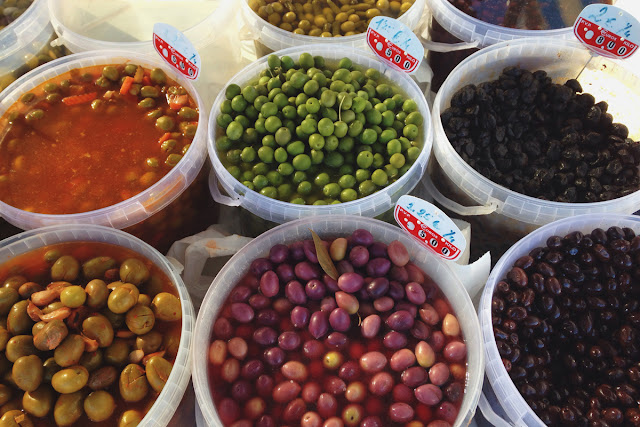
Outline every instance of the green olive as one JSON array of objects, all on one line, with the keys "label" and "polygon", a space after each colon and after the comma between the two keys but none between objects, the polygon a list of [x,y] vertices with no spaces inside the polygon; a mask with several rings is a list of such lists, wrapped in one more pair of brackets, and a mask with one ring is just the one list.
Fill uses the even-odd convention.
[{"label": "green olive", "polygon": [[62,255],[59,250],[54,249],[47,251],[44,255],[44,260],[49,263],[52,263],[62,256]]},{"label": "green olive", "polygon": [[7,329],[13,336],[18,335],[30,333],[32,327],[35,322],[31,319],[27,313],[27,308],[29,301],[23,300],[14,304],[11,308],[7,317]]},{"label": "green olive", "polygon": [[177,154],[173,153],[175,154],[169,154],[165,160],[165,164],[172,167],[178,164],[182,158],[182,155]]},{"label": "green olive", "polygon": [[125,322],[125,315],[123,314],[119,314],[113,313],[110,309],[106,308],[101,311],[102,315],[108,319],[108,320],[111,324],[113,328],[118,329],[124,326]]},{"label": "green olive", "polygon": [[16,275],[14,276],[8,277],[3,283],[2,287],[10,287],[16,290],[17,291],[21,285],[27,282],[28,281],[24,276]]},{"label": "green olive", "polygon": [[176,321],[181,319],[181,307],[180,300],[175,295],[165,292],[161,292],[155,296],[151,304],[151,307],[157,319],[164,321]]},{"label": "green olive", "polygon": [[50,357],[43,363],[43,367],[44,371],[43,378],[44,382],[51,383],[51,380],[54,374],[62,369],[55,361],[54,357]]},{"label": "green olive", "polygon": [[7,343],[11,337],[11,335],[7,330],[6,328],[2,327],[0,327],[0,352],[1,352],[5,351]]},{"label": "green olive", "polygon": [[103,348],[111,345],[114,338],[114,330],[112,324],[107,317],[100,314],[95,314],[88,317],[82,322],[82,331],[85,336],[98,342],[99,347]]},{"label": "green olive", "polygon": [[87,296],[84,289],[80,286],[70,286],[63,289],[60,295],[60,300],[66,307],[73,308],[77,308],[84,305]]},{"label": "green olive", "polygon": [[46,385],[42,385],[34,391],[25,392],[22,398],[22,406],[26,412],[36,417],[40,418],[44,417],[50,413],[54,405],[55,399],[54,393],[50,386]]},{"label": "green olive", "polygon": [[13,337],[9,340],[7,344],[5,353],[6,357],[9,361],[13,363],[21,357],[36,354],[37,350],[33,343],[33,339],[31,335],[18,335]]},{"label": "green olive", "polygon": [[66,255],[57,259],[51,268],[51,276],[52,280],[57,281],[73,281],[77,279],[79,272],[80,266],[78,262],[75,258],[71,256]]},{"label": "green olive", "polygon": [[76,334],[69,334],[62,342],[54,351],[54,358],[57,364],[62,367],[70,367],[78,364],[84,352],[85,344],[81,336]]},{"label": "green olive", "polygon": [[145,369],[147,379],[150,385],[157,393],[161,392],[167,382],[173,366],[169,361],[159,356],[155,356],[148,360]]},{"label": "green olive", "polygon": [[126,64],[124,68],[124,73],[129,76],[133,76],[137,70],[137,65],[133,64]]},{"label": "green olive", "polygon": [[107,389],[118,380],[118,372],[116,368],[112,366],[104,366],[91,373],[87,384],[90,389],[93,390]]},{"label": "green olive", "polygon": [[174,120],[170,117],[165,115],[158,118],[157,117],[156,123],[156,127],[161,130],[166,132],[170,131],[174,128],[175,124]]},{"label": "green olive", "polygon": [[142,108],[148,108],[146,109],[153,108],[156,106],[156,103],[154,99],[152,98],[144,98],[144,99],[138,102],[138,106]]},{"label": "green olive", "polygon": [[24,391],[34,391],[39,387],[43,379],[43,368],[41,359],[35,355],[30,355],[26,356],[23,356],[16,360],[13,366],[12,371],[13,379],[17,386]]},{"label": "green olive", "polygon": [[20,295],[22,299],[28,299],[32,296],[31,295],[37,292],[44,290],[44,288],[38,284],[34,282],[27,282],[23,284],[22,284],[18,290],[18,292]]},{"label": "green olive", "polygon": [[0,426],[5,427],[33,427],[34,425],[30,418],[20,410],[14,409],[15,410],[10,410],[4,413],[0,419]]},{"label": "green olive", "polygon": [[49,304],[45,307],[42,310],[43,314],[48,314],[61,308],[65,307],[65,305],[60,301],[56,301]]},{"label": "green olive", "polygon": [[165,73],[162,69],[158,68],[155,68],[151,70],[150,74],[150,78],[153,83],[161,85],[166,83],[167,79],[167,77]]},{"label": "green olive", "polygon": [[[35,347],[39,350],[44,351],[53,350],[59,347],[64,341],[68,334],[68,330],[66,325],[62,320],[56,319],[46,323],[40,321],[35,325],[32,331],[34,336],[33,341]],[[36,327],[44,323],[44,324],[36,333]]]},{"label": "green olive", "polygon": [[129,364],[121,371],[119,382],[119,388],[121,396],[125,402],[137,402],[143,399],[148,393],[149,386],[144,369],[136,364]]},{"label": "green olive", "polygon": [[146,294],[140,294],[138,298],[138,300],[137,304],[149,307],[151,303],[151,298]]},{"label": "green olive", "polygon": [[170,357],[175,358],[177,355],[179,349],[181,336],[179,327],[177,327],[169,330],[164,333],[163,342],[163,346],[166,351],[166,355]]},{"label": "green olive", "polygon": [[61,427],[71,426],[78,421],[83,414],[83,406],[84,394],[81,390],[73,393],[60,395],[57,400],[54,407],[54,418],[57,425]]},{"label": "green olive", "polygon": [[11,388],[6,385],[2,384],[0,384],[0,406],[4,405],[5,404],[11,400],[12,394],[13,392]]},{"label": "green olive", "polygon": [[116,338],[111,345],[104,350],[104,359],[105,363],[115,366],[121,366],[127,363],[129,357],[130,349],[128,343],[123,339]]},{"label": "green olive", "polygon": [[85,279],[89,280],[96,279],[100,279],[104,278],[105,272],[110,269],[115,267],[116,263],[116,260],[110,257],[105,256],[101,256],[90,259],[82,264],[82,268],[83,274]]},{"label": "green olive", "polygon": [[128,410],[123,412],[118,421],[118,427],[136,427],[142,422],[143,416],[139,411],[135,410]]},{"label": "green olive", "polygon": [[115,409],[115,400],[109,393],[103,390],[91,392],[84,401],[84,410],[87,416],[91,421],[96,422],[104,421],[111,417]]},{"label": "green olive", "polygon": [[89,377],[89,372],[82,366],[76,365],[65,369],[62,369],[53,375],[51,382],[52,387],[59,393],[66,394],[74,393],[82,389],[87,384]]},{"label": "green olive", "polygon": [[82,356],[80,360],[80,364],[86,368],[90,373],[94,371],[100,367],[103,363],[103,356],[101,350],[97,350],[93,352],[85,352]]},{"label": "green olive", "polygon": [[0,315],[5,316],[8,314],[11,308],[20,298],[19,291],[11,287],[4,287],[0,289]]},{"label": "green olive", "polygon": [[156,87],[152,86],[143,86],[141,89],[140,93],[142,97],[147,98],[156,98],[160,96],[160,92]]},{"label": "green olive", "polygon": [[135,305],[139,296],[139,292],[136,286],[130,283],[126,283],[118,287],[112,291],[108,298],[107,306],[113,313],[120,314],[125,313]]},{"label": "green olive", "polygon": [[130,331],[138,335],[142,335],[151,331],[155,323],[155,318],[153,312],[149,307],[137,304],[126,313],[126,323]]},{"label": "green olive", "polygon": [[0,414],[3,415],[10,411],[16,410],[20,410],[22,409],[21,404],[21,400],[18,396],[0,407]]},{"label": "green olive", "polygon": [[136,348],[142,350],[146,354],[150,354],[155,352],[159,349],[162,344],[163,340],[163,335],[156,331],[152,331],[148,333],[137,337],[135,345]]},{"label": "green olive", "polygon": [[114,66],[105,66],[102,72],[102,76],[114,82],[119,80],[119,73],[116,67]]},{"label": "green olive", "polygon": [[186,120],[190,120],[194,119],[198,116],[198,112],[194,109],[189,107],[182,107],[178,112],[178,116]]},{"label": "green olive", "polygon": [[25,116],[25,121],[29,123],[38,120],[42,119],[44,117],[45,113],[42,109],[35,109],[33,110],[28,112]]},{"label": "green olive", "polygon": [[106,284],[103,280],[97,279],[92,279],[85,287],[85,291],[87,295],[86,303],[90,308],[97,309],[104,307],[107,303],[109,292]]}]

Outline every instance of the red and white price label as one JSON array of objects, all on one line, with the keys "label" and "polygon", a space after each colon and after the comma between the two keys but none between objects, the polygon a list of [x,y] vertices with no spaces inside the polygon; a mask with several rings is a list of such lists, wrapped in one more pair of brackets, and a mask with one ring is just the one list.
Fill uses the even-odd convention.
[{"label": "red and white price label", "polygon": [[165,61],[188,79],[196,80],[199,75],[201,61],[198,53],[189,40],[177,29],[167,24],[161,23],[154,24],[153,40],[154,48]]},{"label": "red and white price label", "polygon": [[430,249],[446,260],[455,260],[461,256],[467,244],[465,237],[451,219],[435,206],[423,200],[413,196],[404,195],[400,197],[394,210],[394,218],[401,227],[424,246]]},{"label": "red and white price label", "polygon": [[611,58],[626,59],[636,52],[640,43],[640,24],[637,19],[627,12],[615,6],[598,4],[593,4],[586,7],[579,15],[574,25],[574,35],[591,50],[600,55]]},{"label": "red and white price label", "polygon": [[410,29],[400,22],[392,18],[383,16],[377,16],[371,20],[367,30],[367,35],[366,39],[369,46],[378,57],[394,68],[407,73],[413,73],[420,64],[424,56],[424,48],[417,37]]}]

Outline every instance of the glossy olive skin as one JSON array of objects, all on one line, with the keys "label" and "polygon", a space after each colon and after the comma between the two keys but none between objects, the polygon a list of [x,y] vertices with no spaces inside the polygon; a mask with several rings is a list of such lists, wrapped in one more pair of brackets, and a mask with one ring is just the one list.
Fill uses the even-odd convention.
[{"label": "glossy olive skin", "polygon": [[116,406],[114,398],[107,392],[102,390],[92,392],[88,395],[83,404],[84,410],[90,420],[96,422],[104,421],[110,418],[114,411]]},{"label": "glossy olive skin", "polygon": [[30,418],[21,411],[19,410],[8,410],[0,419],[0,426],[5,427],[33,427],[34,425]]},{"label": "glossy olive skin", "polygon": [[33,339],[31,335],[18,335],[13,337],[8,341],[7,346],[5,351],[5,355],[8,360],[13,363],[19,358],[23,356],[32,355],[37,353],[37,349],[35,347],[33,343]]},{"label": "glossy olive skin", "polygon": [[158,393],[161,392],[167,382],[173,366],[169,361],[159,356],[153,356],[147,363],[145,369],[147,379],[152,388]]},{"label": "glossy olive skin", "polygon": [[143,399],[148,394],[149,386],[144,369],[138,365],[134,364],[129,364],[121,371],[119,382],[119,388],[122,399],[128,402],[137,402]]},{"label": "glossy olive skin", "polygon": [[139,411],[133,410],[128,410],[123,413],[120,417],[118,421],[118,427],[134,427],[141,423],[143,416]]},{"label": "glossy olive skin", "polygon": [[180,320],[182,315],[180,301],[175,295],[165,292],[161,292],[155,296],[151,303],[151,307],[157,319],[160,320],[170,322]]},{"label": "glossy olive skin", "polygon": [[150,274],[149,269],[145,266],[143,262],[135,258],[131,258],[126,260],[121,264],[120,269],[120,277],[123,282],[130,283],[135,285],[139,285],[147,280],[148,280]]},{"label": "glossy olive skin", "polygon": [[43,366],[44,372],[43,377],[43,381],[50,384],[53,376],[55,373],[62,369],[55,361],[54,357],[51,357],[44,361]]},{"label": "glossy olive skin", "polygon": [[96,314],[86,318],[82,324],[83,334],[87,337],[96,340],[101,348],[107,347],[112,344],[114,337],[114,332],[112,324],[104,315]]},{"label": "glossy olive skin", "polygon": [[35,390],[30,392],[25,392],[22,399],[22,404],[25,411],[34,416],[40,418],[45,416],[50,413],[53,408],[55,401],[55,395],[50,386],[43,384]]},{"label": "glossy olive skin", "polygon": [[87,294],[87,299],[86,304],[90,307],[95,309],[99,309],[105,306],[107,303],[109,292],[107,285],[103,280],[98,279],[94,279],[89,282],[85,287],[85,291]]},{"label": "glossy olive skin", "polygon": [[41,359],[35,355],[30,355],[26,356],[23,356],[16,360],[12,368],[12,374],[13,380],[19,388],[27,392],[36,390],[42,382],[43,378],[43,368]]},{"label": "glossy olive skin", "polygon": [[30,318],[27,312],[28,301],[23,300],[14,304],[11,308],[7,317],[7,330],[13,335],[18,335],[30,333],[32,327],[35,322]]},{"label": "glossy olive skin", "polygon": [[80,360],[80,364],[86,368],[90,373],[101,367],[104,362],[103,354],[101,350],[97,350],[93,352],[85,352],[82,356]]},{"label": "glossy olive skin", "polygon": [[68,329],[63,321],[58,319],[55,319],[49,322],[39,322],[35,324],[32,330],[34,334],[34,345],[38,350],[45,351],[56,349],[64,342],[68,334]]},{"label": "glossy olive skin", "polygon": [[65,338],[65,340],[54,350],[54,358],[57,364],[62,367],[69,367],[78,364],[85,350],[85,344],[80,335],[72,334]]},{"label": "glossy olive skin", "polygon": [[11,307],[21,298],[17,290],[11,287],[4,287],[0,289],[0,315],[4,316],[8,314]]},{"label": "glossy olive skin", "polygon": [[57,281],[61,280],[71,282],[76,280],[79,274],[80,269],[80,265],[74,257],[67,255],[62,256],[55,261],[51,268],[51,276],[52,280]]},{"label": "glossy olive skin", "polygon": [[100,279],[104,277],[106,271],[116,266],[116,260],[110,257],[102,256],[90,259],[82,264],[82,270],[84,278],[89,280],[96,279]]},{"label": "glossy olive skin", "polygon": [[0,384],[0,406],[4,405],[5,404],[10,401],[13,395],[13,392],[11,388],[4,384]]},{"label": "glossy olive skin", "polygon": [[119,374],[118,370],[112,366],[104,366],[92,372],[90,375],[87,386],[92,390],[97,390],[109,388],[113,384],[118,380]]},{"label": "glossy olive skin", "polygon": [[107,304],[110,311],[117,314],[124,314],[136,304],[139,296],[139,291],[135,285],[128,283],[126,283],[114,289],[109,296]]},{"label": "glossy olive skin", "polygon": [[155,317],[151,308],[143,305],[137,304],[128,311],[126,315],[126,323],[129,329],[130,330],[137,335],[142,335],[146,334],[152,330],[155,324]]},{"label": "glossy olive skin", "polygon": [[84,394],[83,390],[68,394],[61,394],[56,401],[54,408],[54,418],[57,425],[61,427],[70,426],[77,422],[83,414],[84,410],[83,408]]},{"label": "glossy olive skin", "polygon": [[51,382],[52,387],[59,393],[64,394],[70,394],[79,391],[87,384],[89,377],[88,371],[82,365],[76,365],[59,371],[53,375]]},{"label": "glossy olive skin", "polygon": [[158,351],[163,341],[163,335],[156,331],[152,331],[148,333],[137,337],[135,345],[136,349],[142,349],[146,355]]},{"label": "glossy olive skin", "polygon": [[127,341],[123,339],[116,338],[111,345],[105,349],[103,354],[105,362],[110,365],[117,366],[121,366],[125,365],[128,361],[129,354],[131,350]]}]

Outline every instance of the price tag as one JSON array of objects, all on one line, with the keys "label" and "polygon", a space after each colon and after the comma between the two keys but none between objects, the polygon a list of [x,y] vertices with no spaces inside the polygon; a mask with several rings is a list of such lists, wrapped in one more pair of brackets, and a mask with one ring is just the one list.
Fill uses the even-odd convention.
[{"label": "price tag", "polygon": [[590,49],[600,55],[611,58],[624,59],[629,57],[636,52],[640,43],[640,24],[637,19],[627,12],[615,6],[598,4],[593,4],[586,7],[579,15],[574,25],[574,33],[577,38]]},{"label": "price tag", "polygon": [[392,18],[383,16],[377,16],[371,20],[367,30],[367,43],[377,56],[392,67],[410,74],[414,72],[420,64],[424,56],[424,48],[417,37],[410,29],[400,22]]},{"label": "price tag", "polygon": [[183,75],[192,80],[197,80],[201,65],[201,61],[198,52],[184,34],[171,25],[160,23],[155,23],[153,30],[153,42],[155,49],[162,58],[170,65]]},{"label": "price tag", "polygon": [[413,196],[403,195],[397,202],[394,212],[395,219],[400,226],[424,246],[432,250],[441,257],[447,260],[455,260],[461,256],[467,243],[462,233],[449,217],[432,204]]}]

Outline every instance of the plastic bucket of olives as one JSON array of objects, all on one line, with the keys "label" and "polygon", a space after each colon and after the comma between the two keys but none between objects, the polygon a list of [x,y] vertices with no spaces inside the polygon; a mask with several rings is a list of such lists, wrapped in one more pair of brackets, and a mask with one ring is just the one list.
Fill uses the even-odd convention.
[{"label": "plastic bucket of olives", "polygon": [[382,14],[396,18],[412,30],[416,28],[422,16],[425,5],[425,0],[406,1],[392,0],[380,0],[375,4],[363,1],[349,2],[339,0],[333,1],[329,0],[318,2],[306,1],[289,4],[259,0],[241,0],[242,13],[250,35],[255,41],[257,56],[261,57],[275,51],[297,46],[319,44],[332,44],[336,50],[338,45],[359,49],[367,49],[365,37],[368,23],[371,18]]},{"label": "plastic bucket of olives", "polygon": [[[188,224],[197,213],[194,197],[187,197],[200,181],[206,194],[206,180],[195,181],[206,159],[206,118],[201,98],[190,82],[168,69],[159,58],[136,55],[134,59],[126,52],[88,52],[69,56],[53,61],[23,77],[0,96],[0,126],[3,132],[2,199],[0,203],[0,215],[11,224],[26,230],[48,225],[71,223],[97,224],[123,229],[148,220],[132,231],[154,245],[158,243],[156,236],[179,232],[172,219],[184,220]],[[172,211],[170,219],[165,218],[168,208]],[[130,85],[129,91],[125,90],[125,81]],[[15,181],[20,174],[22,184]]]},{"label": "plastic bucket of olives", "polygon": [[[211,426],[230,425],[248,418],[263,426],[281,425],[282,420],[289,425],[381,426],[404,425],[412,420],[435,426],[466,426],[473,417],[482,384],[484,364],[478,320],[467,291],[447,265],[396,227],[375,219],[338,215],[329,217],[307,218],[281,225],[265,233],[240,250],[217,275],[205,297],[196,322],[195,341],[201,343],[194,351],[194,388],[204,419]],[[319,270],[318,261],[327,259],[335,263],[337,280]],[[317,252],[310,229],[324,240],[325,253]],[[453,350],[462,348],[462,341],[466,347],[465,356]],[[358,282],[359,274],[367,275],[363,282]]]},{"label": "plastic bucket of olives", "polygon": [[62,47],[50,47],[49,43],[55,34],[49,20],[49,14],[46,0],[26,0],[14,1],[4,1],[2,12],[0,16],[0,44],[3,48],[0,52],[0,91],[2,91],[19,77],[36,67],[66,54],[68,52]]},{"label": "plastic bucket of olives", "polygon": [[[214,201],[231,206],[239,206],[266,220],[281,223],[306,216],[337,214],[354,214],[373,217],[390,210],[401,195],[409,193],[422,177],[431,151],[432,139],[428,105],[418,87],[409,76],[388,68],[372,56],[344,46],[337,50],[333,45],[314,45],[287,49],[260,59],[237,74],[218,97],[211,112],[209,134],[209,154],[221,187],[230,197],[220,195],[217,185],[210,185]],[[350,80],[353,74],[364,84],[359,92],[349,83],[351,94],[346,92],[347,83],[326,77],[334,72],[336,79]],[[314,58],[324,70],[319,77]],[[307,75],[315,72],[313,80]],[[288,81],[286,74],[296,82]]]},{"label": "plastic bucket of olives", "polygon": [[[640,241],[640,217],[612,214],[590,214],[559,220],[540,228],[518,242],[502,256],[490,274],[480,302],[479,315],[485,347],[487,382],[479,406],[489,420],[497,420],[493,425],[518,425],[537,426],[604,421],[618,424],[633,423],[638,421],[638,349],[638,293],[634,286],[638,274],[637,257]],[[590,400],[601,405],[589,405]]]},{"label": "plastic bucket of olives", "polygon": [[[640,136],[640,126],[627,105],[640,101],[639,78],[613,61],[599,57],[594,57],[577,42],[531,38],[502,43],[484,49],[463,61],[447,79],[436,97],[433,108],[434,138],[434,161],[430,168],[430,178],[437,188],[435,194],[442,206],[471,222],[479,244],[484,248],[502,253],[517,240],[536,228],[558,219],[591,213],[634,213],[639,206],[637,140]],[[473,114],[478,114],[478,121],[473,123]],[[511,89],[504,89],[500,84],[508,85]]]},{"label": "plastic bucket of olives", "polygon": [[58,225],[25,232],[4,240],[0,245],[0,273],[3,326],[0,330],[3,336],[2,360],[12,378],[2,385],[3,416],[0,422],[32,425],[29,421],[55,426],[88,425],[92,422],[107,422],[111,425],[165,426],[173,416],[189,383],[191,368],[191,339],[195,316],[188,291],[179,276],[163,256],[149,245],[122,231],[95,225]]}]

